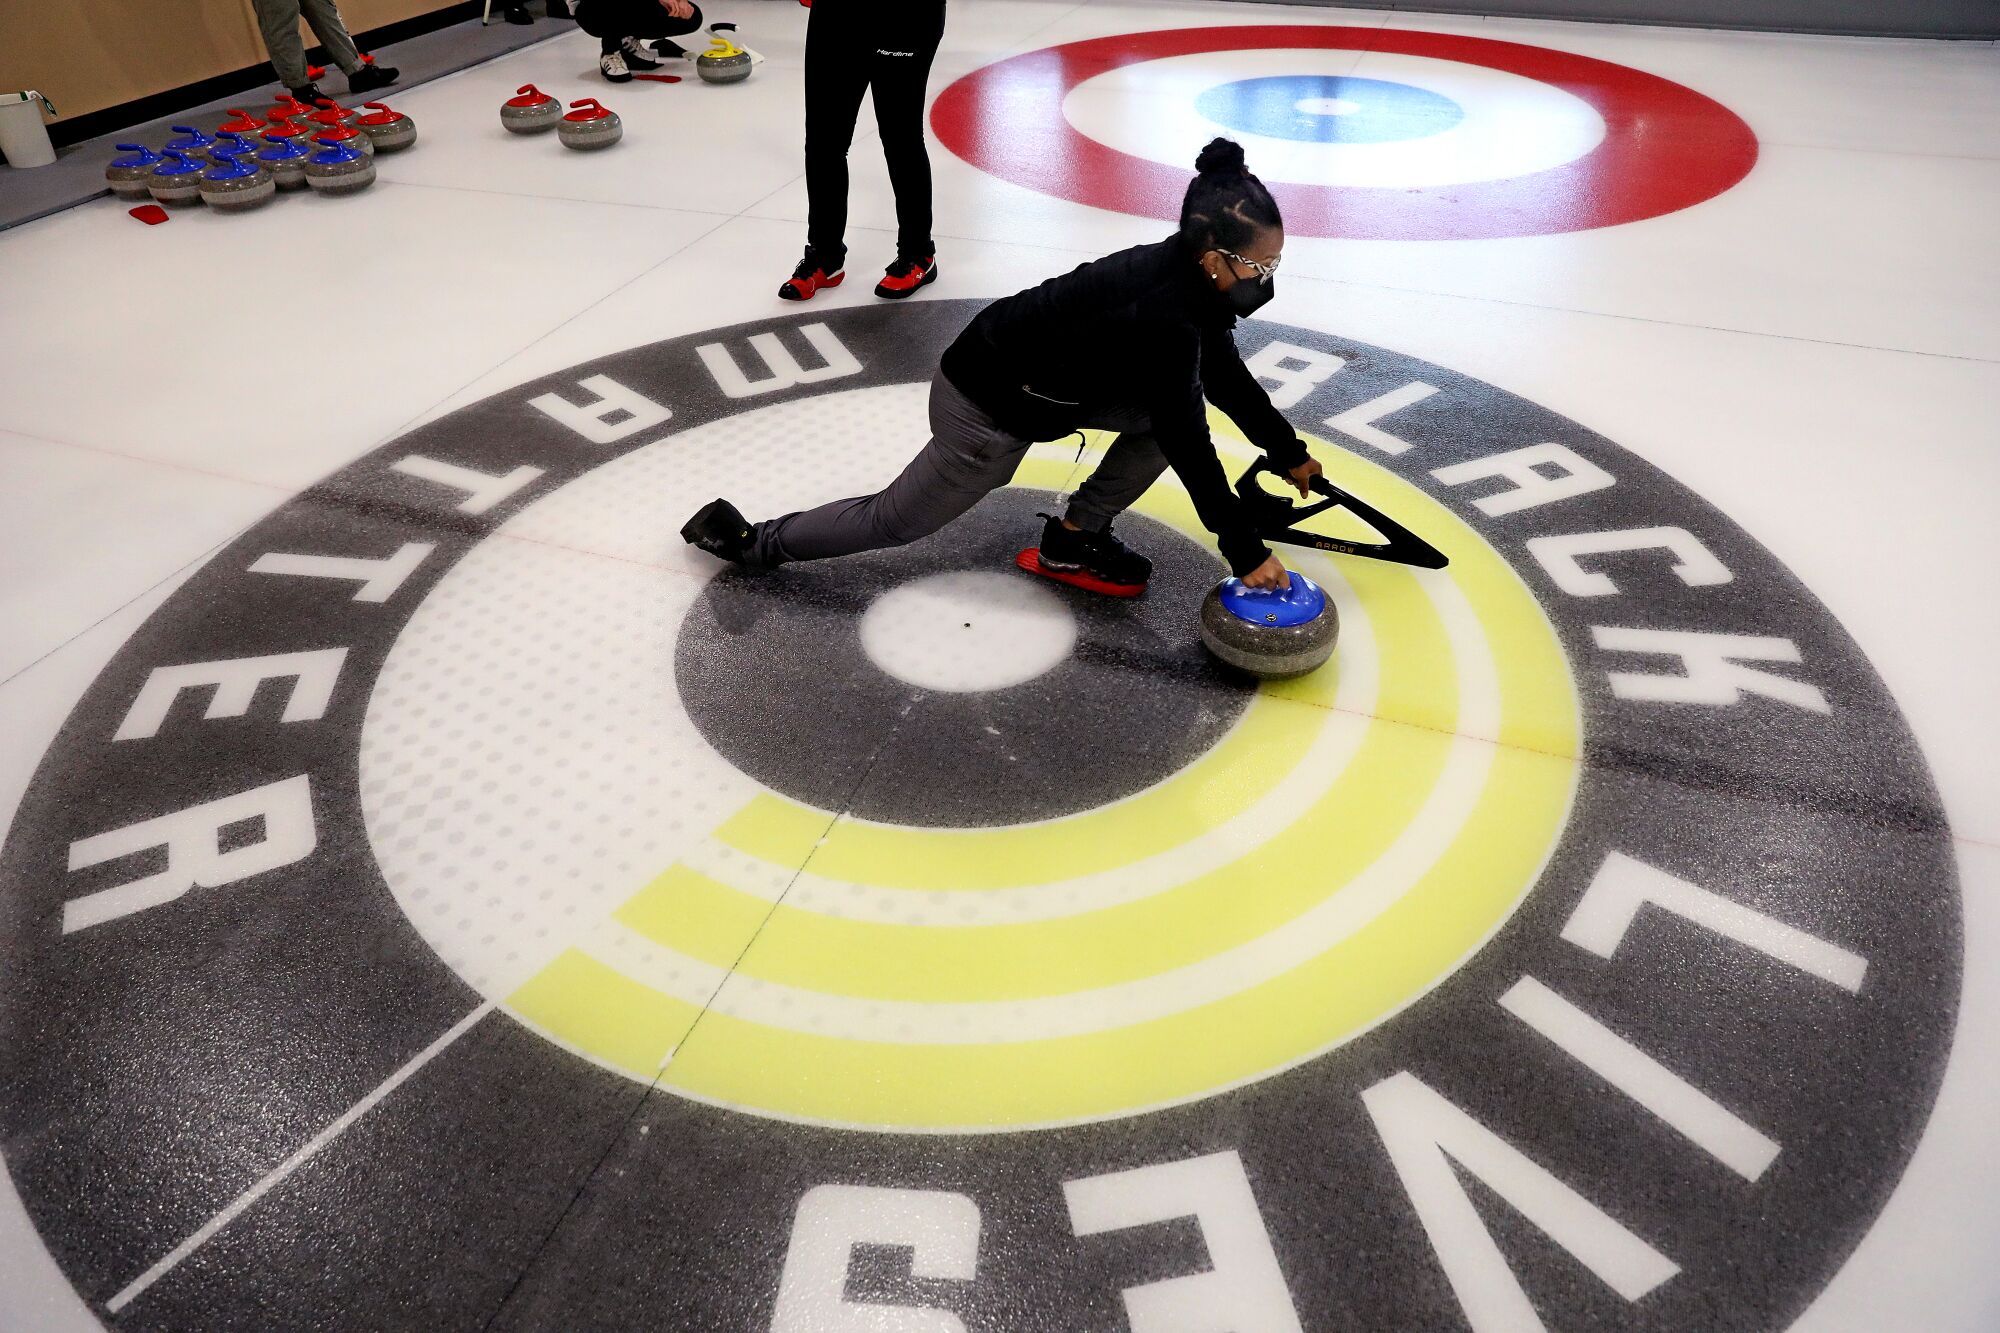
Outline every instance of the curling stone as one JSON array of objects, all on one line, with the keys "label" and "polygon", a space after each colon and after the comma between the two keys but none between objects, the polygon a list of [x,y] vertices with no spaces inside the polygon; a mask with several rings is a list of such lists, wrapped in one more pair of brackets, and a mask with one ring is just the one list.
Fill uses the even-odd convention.
[{"label": "curling stone", "polygon": [[144,199],[149,197],[148,179],[153,171],[164,159],[143,145],[126,143],[115,145],[121,150],[132,155],[113,159],[106,169],[106,180],[115,196],[128,199]]},{"label": "curling stone", "polygon": [[238,108],[229,108],[229,114],[231,119],[224,121],[215,132],[218,137],[228,134],[236,134],[248,137],[254,137],[262,133],[266,127],[266,121],[255,116],[246,110]]},{"label": "curling stone", "polygon": [[1223,663],[1263,679],[1281,679],[1302,675],[1321,667],[1332,655],[1338,639],[1338,610],[1319,586],[1295,571],[1290,573],[1290,587],[1283,591],[1251,589],[1235,578],[1226,579],[1204,597],[1200,612],[1200,636],[1206,648]]},{"label": "curling stone", "polygon": [[377,152],[393,153],[411,146],[417,140],[417,131],[414,121],[407,115],[393,111],[385,103],[371,102],[363,105],[370,114],[359,116],[356,122],[368,137]]},{"label": "curling stone", "polygon": [[313,151],[313,136],[306,128],[288,118],[273,118],[263,132],[262,137],[266,144],[281,142],[295,145],[308,155]]},{"label": "curling stone", "polygon": [[255,166],[258,146],[254,136],[238,132],[219,130],[216,136],[217,143],[210,151],[210,162],[220,161],[224,155],[239,156]]},{"label": "curling stone", "polygon": [[558,125],[559,138],[565,147],[582,151],[598,150],[615,145],[623,137],[622,122],[618,115],[603,107],[593,97],[570,102],[571,108]]},{"label": "curling stone", "polygon": [[752,71],[753,57],[726,37],[714,36],[708,49],[697,56],[694,62],[697,74],[705,82],[721,84],[738,82],[748,78]]},{"label": "curling stone", "polygon": [[310,156],[304,142],[296,136],[289,138],[275,135],[266,135],[266,147],[257,153],[257,163],[270,173],[277,189],[288,191],[306,188],[306,164]]},{"label": "curling stone", "polygon": [[556,127],[563,119],[562,104],[555,98],[543,93],[532,84],[524,84],[516,91],[518,95],[504,103],[500,110],[502,124],[508,131],[518,134],[537,134]]},{"label": "curling stone", "polygon": [[320,109],[312,113],[307,119],[307,128],[316,138],[342,128],[353,129],[356,136],[362,138],[361,150],[371,157],[375,151],[373,145],[358,128],[358,119],[353,111],[340,106],[329,99],[320,99],[318,105]]},{"label": "curling stone", "polygon": [[178,152],[205,163],[210,150],[214,145],[214,139],[191,126],[171,126],[179,137],[169,140],[165,146],[165,151],[171,153]]},{"label": "curling stone", "polygon": [[375,182],[376,172],[372,158],[347,142],[323,135],[319,140],[320,148],[310,156],[306,164],[306,178],[309,186],[317,195],[335,196],[357,193]]},{"label": "curling stone", "polygon": [[268,204],[275,194],[276,188],[273,174],[263,169],[242,150],[225,151],[218,149],[212,156],[212,164],[200,177],[199,189],[202,200],[215,210],[223,212],[243,212]]},{"label": "curling stone", "polygon": [[353,149],[371,158],[376,154],[372,140],[356,124],[349,123],[331,127],[318,126],[313,137],[316,144],[331,141]]},{"label": "curling stone", "polygon": [[148,191],[154,201],[162,205],[175,206],[197,203],[201,200],[200,179],[205,163],[186,153],[170,150],[164,154],[165,160],[158,165],[147,179]]}]

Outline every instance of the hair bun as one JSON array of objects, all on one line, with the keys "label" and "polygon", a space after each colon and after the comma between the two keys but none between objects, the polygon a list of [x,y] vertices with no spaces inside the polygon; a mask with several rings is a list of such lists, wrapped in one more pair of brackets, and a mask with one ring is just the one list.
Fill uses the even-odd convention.
[{"label": "hair bun", "polygon": [[1227,138],[1217,137],[1209,142],[1202,150],[1196,160],[1196,171],[1202,175],[1240,173],[1246,170],[1245,152],[1241,145]]}]

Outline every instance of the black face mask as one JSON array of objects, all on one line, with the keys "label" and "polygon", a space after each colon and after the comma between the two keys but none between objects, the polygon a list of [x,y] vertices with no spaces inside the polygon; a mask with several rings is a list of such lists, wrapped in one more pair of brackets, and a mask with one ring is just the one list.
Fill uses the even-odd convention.
[{"label": "black face mask", "polygon": [[1252,279],[1238,278],[1229,289],[1221,294],[1233,314],[1239,318],[1245,318],[1256,312],[1275,297],[1275,282],[1274,278]]}]

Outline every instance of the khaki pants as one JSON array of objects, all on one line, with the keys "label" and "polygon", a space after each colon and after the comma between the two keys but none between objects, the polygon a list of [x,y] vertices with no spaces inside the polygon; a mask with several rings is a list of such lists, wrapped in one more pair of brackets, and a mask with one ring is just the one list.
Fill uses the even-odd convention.
[{"label": "khaki pants", "polygon": [[304,44],[297,28],[302,16],[334,64],[345,73],[352,74],[363,66],[356,47],[346,28],[334,0],[252,0],[261,34],[279,80],[288,90],[303,87],[308,83]]}]

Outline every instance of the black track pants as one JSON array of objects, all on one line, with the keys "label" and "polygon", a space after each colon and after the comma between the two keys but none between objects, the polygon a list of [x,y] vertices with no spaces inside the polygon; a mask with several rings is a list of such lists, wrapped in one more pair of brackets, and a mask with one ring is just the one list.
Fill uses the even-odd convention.
[{"label": "black track pants", "polygon": [[689,19],[674,19],[657,0],[578,0],[574,7],[574,17],[582,30],[600,39],[605,54],[618,49],[623,38],[634,37],[642,39],[675,38],[698,31],[705,23],[701,10],[695,5]]},{"label": "black track pants", "polygon": [[897,205],[899,255],[918,257],[933,254],[931,170],[925,140],[924,113],[929,72],[944,30],[945,0],[912,0],[889,6],[860,0],[815,0],[809,21],[806,54],[806,167],[809,201],[808,243],[830,273],[844,265],[849,180],[847,158],[864,93],[872,93],[879,132]]}]

